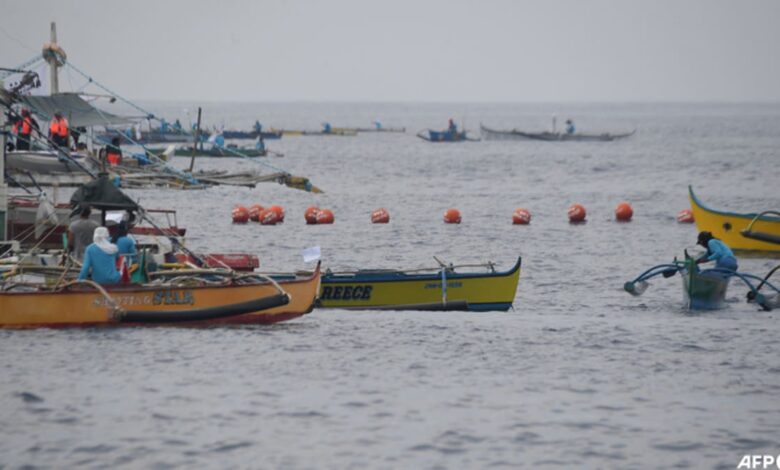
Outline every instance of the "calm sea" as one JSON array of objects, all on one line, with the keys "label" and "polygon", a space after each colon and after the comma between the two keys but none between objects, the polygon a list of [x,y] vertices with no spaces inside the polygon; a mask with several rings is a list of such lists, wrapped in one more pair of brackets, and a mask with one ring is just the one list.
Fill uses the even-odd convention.
[{"label": "calm sea", "polygon": [[[691,314],[683,310],[680,278],[660,279],[639,299],[622,292],[622,284],[655,264],[668,262],[696,244],[696,228],[675,222],[676,212],[688,207],[687,185],[712,207],[748,212],[780,208],[780,105],[592,104],[203,104],[205,123],[248,129],[257,118],[268,127],[317,129],[326,120],[334,126],[370,126],[378,118],[387,127],[406,126],[406,134],[366,134],[355,137],[287,137],[266,144],[286,156],[260,161],[307,178],[326,192],[317,196],[266,182],[255,189],[220,187],[202,191],[151,190],[130,192],[146,207],[177,208],[180,225],[188,228],[188,246],[196,251],[257,253],[263,268],[271,271],[304,269],[301,250],[320,245],[324,264],[331,269],[432,267],[440,259],[458,264],[492,261],[504,270],[523,257],[523,267],[513,311],[497,313],[350,312],[317,310],[301,319],[266,327],[0,331],[0,467],[11,468],[379,468],[735,468],[745,454],[780,454],[780,323],[775,312],[762,312],[744,302],[745,289],[733,282],[724,311]],[[630,139],[608,143],[484,142],[433,145],[413,136],[422,128],[443,129],[450,116],[478,136],[479,126],[547,130],[554,114],[560,123],[571,117],[582,132],[638,130]],[[280,226],[232,225],[229,213],[235,204],[282,204],[288,216]],[[171,120],[194,118],[197,104],[149,103],[145,106]],[[201,159],[195,168],[274,171],[254,161]],[[311,204],[334,210],[333,226],[305,226],[303,212]],[[778,259],[740,258],[740,270],[763,275],[778,263]],[[613,208],[624,199],[633,205],[635,216],[631,223],[614,223]],[[568,224],[565,210],[575,201],[587,207],[587,224]],[[511,226],[511,213],[517,207],[526,207],[533,216],[530,226]],[[380,206],[390,211],[390,225],[370,225],[369,213]],[[443,225],[442,212],[451,206],[462,211],[463,224]]]}]

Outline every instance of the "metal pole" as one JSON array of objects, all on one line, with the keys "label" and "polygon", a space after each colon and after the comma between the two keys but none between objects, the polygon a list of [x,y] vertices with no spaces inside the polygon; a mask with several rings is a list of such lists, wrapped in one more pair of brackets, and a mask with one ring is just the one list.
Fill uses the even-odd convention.
[{"label": "metal pole", "polygon": [[[7,234],[7,185],[4,176],[0,181],[0,241],[5,241]],[[4,107],[0,107],[0,176],[5,174],[4,166],[6,155],[6,115]],[[0,80],[0,90],[4,89],[2,80]]]},{"label": "metal pole", "polygon": [[199,106],[198,111],[197,123],[194,142],[193,144],[191,160],[189,168],[189,173],[192,173],[194,167],[195,157],[197,149],[200,139],[200,132],[201,120],[202,108]]},{"label": "metal pole", "polygon": [[[48,60],[50,68],[50,94],[53,95],[59,93],[58,80],[58,67],[56,59],[52,54],[49,60]],[[50,42],[56,46],[57,42],[56,23],[52,21],[51,25]]]}]

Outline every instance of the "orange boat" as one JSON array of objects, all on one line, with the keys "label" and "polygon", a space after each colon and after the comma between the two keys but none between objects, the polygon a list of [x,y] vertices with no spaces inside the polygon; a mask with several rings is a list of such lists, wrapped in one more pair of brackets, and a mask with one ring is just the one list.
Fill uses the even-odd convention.
[{"label": "orange boat", "polygon": [[47,287],[45,283],[14,283],[10,277],[0,284],[0,327],[7,328],[142,325],[153,324],[212,325],[219,324],[270,324],[302,316],[312,310],[319,289],[320,269],[319,263],[313,273],[267,277],[260,274],[213,270],[186,270],[151,273],[153,277],[164,279],[165,283],[151,283],[136,285],[100,286],[90,281],[70,282],[54,288]]}]

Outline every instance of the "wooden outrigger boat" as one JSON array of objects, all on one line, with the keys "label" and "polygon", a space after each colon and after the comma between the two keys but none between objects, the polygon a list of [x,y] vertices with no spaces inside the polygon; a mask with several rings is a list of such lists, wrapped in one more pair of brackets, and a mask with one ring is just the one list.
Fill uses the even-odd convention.
[{"label": "wooden outrigger boat", "polygon": [[225,139],[248,140],[255,140],[259,137],[265,140],[276,140],[281,139],[283,135],[283,131],[261,131],[253,130],[249,131],[231,130],[225,130],[221,132]]},{"label": "wooden outrigger boat", "polygon": [[[660,275],[666,278],[672,277],[677,273],[681,274],[683,291],[684,307],[689,310],[711,310],[723,308],[725,304],[725,299],[730,279],[735,277],[741,280],[750,290],[748,294],[748,301],[758,303],[764,310],[770,310],[776,306],[775,298],[759,293],[759,289],[765,285],[778,294],[780,290],[768,282],[768,278],[762,279],[751,274],[732,271],[718,268],[706,269],[700,269],[694,259],[690,257],[686,250],[684,260],[679,262],[676,258],[673,263],[654,266],[643,273],[635,279],[624,284],[624,290],[635,296],[642,295],[649,286],[647,280]],[[755,287],[751,281],[760,281],[759,287]]]},{"label": "wooden outrigger boat", "polygon": [[609,133],[593,134],[577,133],[571,134],[564,132],[526,132],[515,129],[509,130],[497,130],[491,129],[481,126],[481,132],[483,137],[487,140],[529,140],[552,141],[578,141],[605,142],[617,140],[632,136],[637,131],[615,134]]},{"label": "wooden outrigger boat", "polygon": [[481,273],[454,271],[458,267],[442,265],[438,270],[432,269],[409,271],[383,270],[365,270],[341,273],[326,272],[323,276],[318,307],[326,308],[369,310],[373,309],[388,310],[451,310],[480,311],[507,310],[513,305],[521,269],[521,258],[517,258],[516,264],[506,272],[496,272],[492,263],[487,264],[489,271]]},{"label": "wooden outrigger boat", "polygon": [[692,210],[697,228],[701,231],[709,231],[717,238],[721,240],[733,250],[767,252],[780,253],[780,225],[780,214],[770,211],[759,214],[751,213],[737,213],[720,211],[707,207],[696,197],[691,186],[689,186],[689,196]]},{"label": "wooden outrigger boat", "polygon": [[448,130],[442,131],[437,131],[429,129],[424,131],[420,131],[416,136],[428,142],[454,142],[473,141],[477,141],[477,139],[472,139],[467,137],[467,131],[452,131]]},{"label": "wooden outrigger boat", "polygon": [[268,155],[268,151],[259,149],[252,147],[240,147],[233,145],[229,145],[225,147],[213,146],[200,146],[193,151],[192,146],[177,146],[171,151],[164,148],[149,148],[148,152],[152,153],[157,156],[166,155],[189,157],[262,157]]},{"label": "wooden outrigger boat", "polygon": [[222,324],[270,324],[299,317],[311,311],[319,288],[320,268],[318,264],[314,272],[303,275],[289,275],[278,280],[255,273],[236,273],[232,271],[208,270],[171,270],[148,273],[155,281],[139,285],[100,286],[90,281],[68,282],[50,287],[45,283],[13,282],[14,276],[23,274],[25,270],[47,269],[52,274],[58,274],[50,268],[18,268],[18,272],[4,275],[5,280],[0,283],[0,328],[73,327],[161,324],[209,325]]}]

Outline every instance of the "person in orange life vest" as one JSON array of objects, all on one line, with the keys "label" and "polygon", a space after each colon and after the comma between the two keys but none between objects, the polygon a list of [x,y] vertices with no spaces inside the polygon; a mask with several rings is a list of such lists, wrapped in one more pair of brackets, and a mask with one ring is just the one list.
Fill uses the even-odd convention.
[{"label": "person in orange life vest", "polygon": [[106,145],[105,151],[106,153],[106,159],[110,166],[115,166],[122,164],[122,152],[120,146],[120,141],[119,137],[113,137],[110,145]]},{"label": "person in orange life vest", "polygon": [[49,132],[49,138],[57,145],[61,147],[68,147],[69,143],[68,141],[69,135],[69,125],[67,119],[64,118],[61,112],[57,111],[54,115],[54,117],[50,123]]},{"label": "person in orange life vest", "polygon": [[14,125],[13,133],[17,135],[16,144],[16,150],[29,150],[33,128],[34,129],[39,132],[39,126],[36,120],[32,116],[28,108],[23,108],[21,111],[21,120],[18,120]]}]

